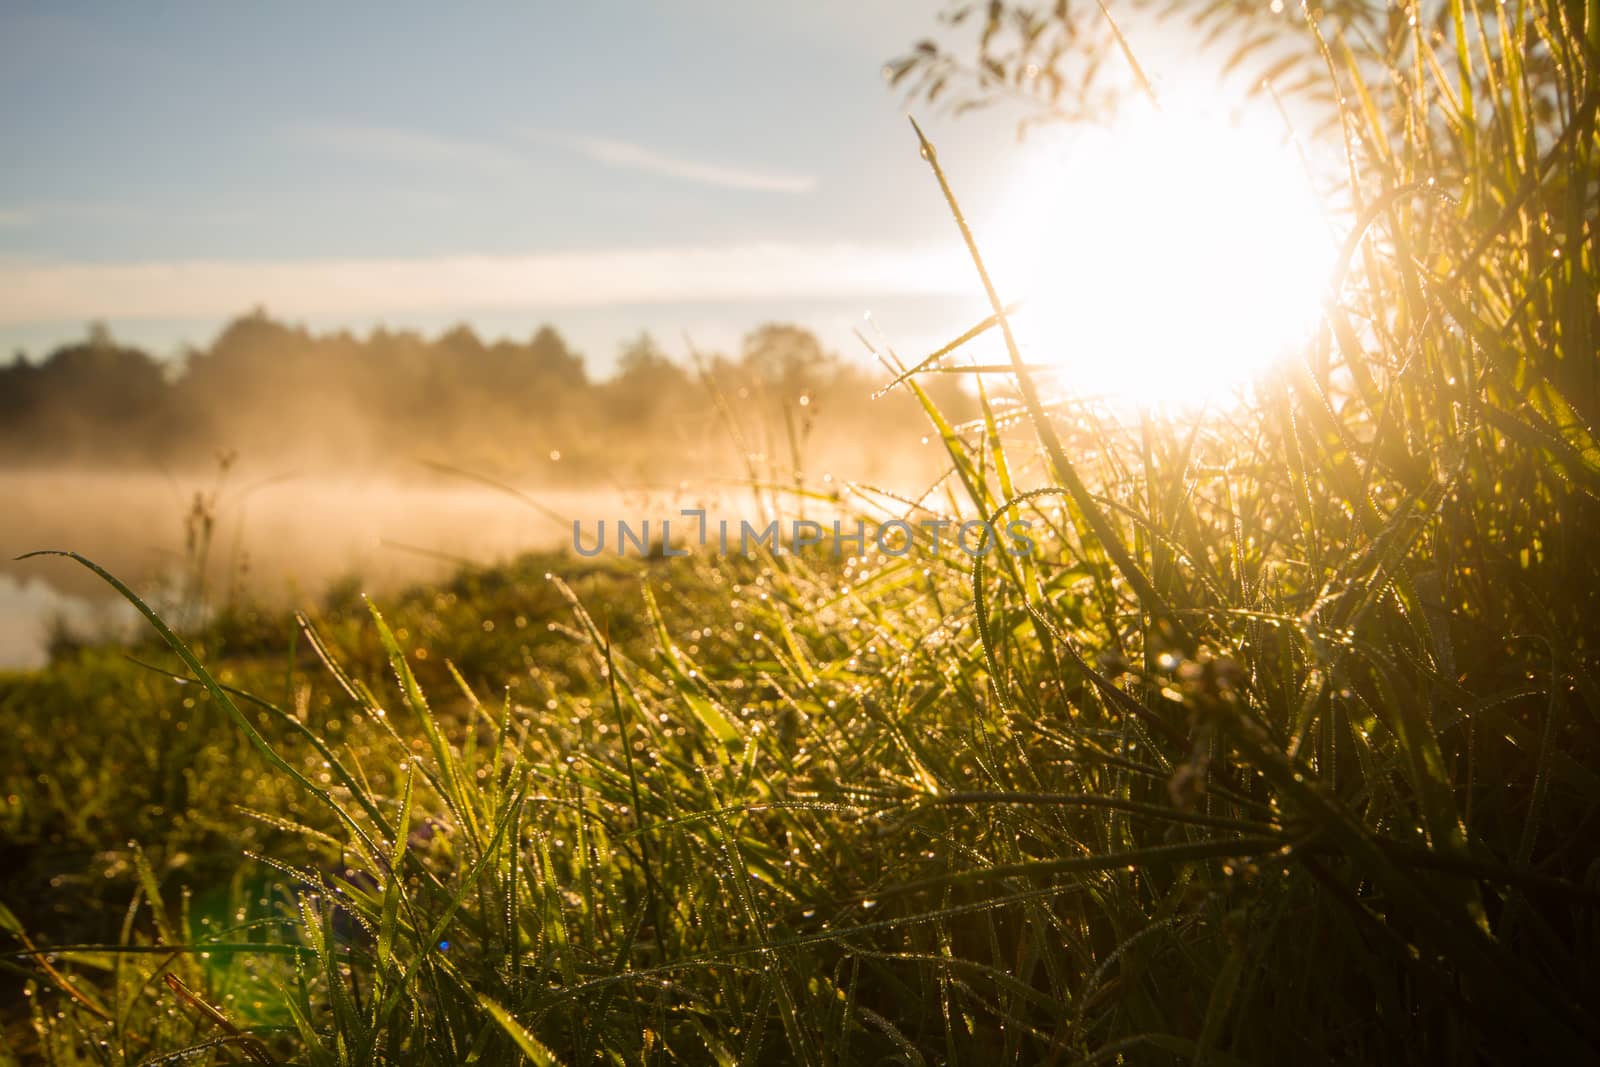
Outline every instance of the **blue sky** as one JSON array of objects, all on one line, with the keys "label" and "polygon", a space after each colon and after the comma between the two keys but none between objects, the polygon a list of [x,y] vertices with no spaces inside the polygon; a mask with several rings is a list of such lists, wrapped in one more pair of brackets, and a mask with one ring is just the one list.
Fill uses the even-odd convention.
[{"label": "blue sky", "polygon": [[[686,329],[703,344],[727,346],[758,322],[779,317],[813,324],[837,345],[867,310],[910,349],[969,325],[975,293],[950,294],[953,229],[880,66],[934,28],[935,4],[893,0],[792,3],[684,1],[668,4],[538,3],[455,12],[438,5],[6,5],[0,16],[0,139],[9,149],[0,178],[0,349],[41,353],[100,317],[118,334],[165,354],[208,339],[228,316],[263,301],[271,312],[316,326],[410,325],[431,330],[465,319],[487,335],[525,334],[547,319],[569,334],[603,372],[620,340],[647,327],[671,343]],[[1001,194],[1014,136],[1007,122],[931,118],[927,123],[969,203],[980,207]]]}]

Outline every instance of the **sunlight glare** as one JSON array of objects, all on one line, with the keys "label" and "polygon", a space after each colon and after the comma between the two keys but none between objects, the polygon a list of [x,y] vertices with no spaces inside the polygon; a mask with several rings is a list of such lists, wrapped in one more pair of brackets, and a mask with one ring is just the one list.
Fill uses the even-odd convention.
[{"label": "sunlight glare", "polygon": [[1305,170],[1278,122],[1263,116],[1252,122],[1231,121],[1216,112],[1170,107],[1133,111],[1108,128],[1082,129],[1066,143],[1037,147],[991,231],[995,276],[1005,299],[1024,299],[1015,327],[1026,361],[1058,368],[1063,389],[1125,407],[1188,408],[1225,399],[1305,337],[1318,318],[1335,248]]}]

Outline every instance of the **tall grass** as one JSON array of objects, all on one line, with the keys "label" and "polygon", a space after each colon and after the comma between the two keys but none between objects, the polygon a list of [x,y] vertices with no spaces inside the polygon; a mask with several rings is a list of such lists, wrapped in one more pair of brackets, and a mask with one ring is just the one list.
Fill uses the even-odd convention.
[{"label": "tall grass", "polygon": [[[1455,67],[1419,38],[1374,80],[1335,33],[1318,37],[1350,150],[1357,220],[1320,335],[1251,405],[1209,419],[1120,425],[1040,394],[931,144],[920,146],[969,248],[1011,362],[1008,381],[983,380],[979,421],[954,426],[889,350],[898,383],[922,399],[952,473],[912,514],[1028,515],[1051,533],[1031,560],[869,556],[840,565],[793,555],[653,563],[638,594],[581,595],[552,575],[565,615],[535,642],[546,665],[479,658],[466,671],[416,659],[422,637],[372,609],[364,651],[346,625],[343,652],[309,619],[288,654],[284,703],[232,686],[132,594],[212,713],[254,747],[234,757],[275,784],[255,805],[217,781],[190,806],[267,805],[278,853],[250,861],[262,887],[235,884],[227,929],[199,921],[143,859],[119,938],[48,950],[8,912],[33,1014],[16,1047],[61,1062],[177,1061],[655,1063],[1477,1062],[1590,1057],[1600,1048],[1597,603],[1596,144],[1598,10],[1575,4],[1481,6],[1457,0]],[[1555,64],[1544,99],[1529,95],[1530,56]],[[431,644],[471,648],[470,633],[433,632]]]}]

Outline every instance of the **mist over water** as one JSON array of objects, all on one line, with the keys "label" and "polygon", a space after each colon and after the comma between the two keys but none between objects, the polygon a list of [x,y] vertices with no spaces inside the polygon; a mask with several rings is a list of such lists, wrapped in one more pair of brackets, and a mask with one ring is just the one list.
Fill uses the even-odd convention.
[{"label": "mist over water", "polygon": [[[355,579],[369,593],[443,577],[456,568],[571,544],[573,519],[592,533],[598,519],[664,519],[698,506],[734,520],[758,518],[748,484],[828,492],[850,481],[915,494],[939,476],[919,404],[904,391],[876,399],[882,372],[840,358],[803,327],[769,323],[747,334],[738,352],[699,354],[693,364],[671,358],[647,335],[623,343],[615,375],[597,381],[555,328],[543,326],[525,340],[485,342],[463,325],[432,338],[402,331],[314,333],[255,312],[233,321],[206,347],[169,366],[97,329],[36,361],[19,356],[0,372],[0,667],[41,663],[53,629],[91,636],[119,624],[111,589],[67,559],[13,560],[39,548],[72,550],[91,558],[155,602],[214,608],[247,599],[270,606],[302,605],[317,598],[333,579]],[[949,378],[927,385],[954,418],[970,417],[970,401]]]},{"label": "mist over water", "polygon": [[[154,605],[170,607],[192,591],[194,575],[204,573],[200,601],[209,608],[245,602],[276,609],[313,605],[334,582],[354,580],[363,592],[378,595],[415,583],[442,580],[463,566],[491,565],[530,551],[569,551],[574,544],[574,522],[587,555],[618,556],[617,521],[626,521],[636,533],[646,521],[651,545],[659,544],[662,520],[670,520],[672,549],[692,548],[699,522],[679,514],[686,509],[705,509],[713,551],[718,521],[728,523],[737,546],[740,522],[772,517],[770,492],[758,503],[747,485],[707,480],[664,487],[634,486],[582,489],[484,485],[448,475],[406,477],[392,472],[329,474],[267,473],[265,468],[241,465],[224,476],[74,469],[0,470],[0,496],[7,504],[0,532],[0,669],[34,668],[47,662],[52,633],[62,629],[75,638],[118,638],[140,624],[133,610],[103,581],[70,559],[15,557],[44,548],[78,552],[109,570]],[[803,509],[806,516],[826,523],[844,512],[813,500]],[[208,543],[198,535],[197,500],[213,519]],[[602,520],[606,526],[603,551],[595,553]]]},{"label": "mist over water", "polygon": [[[432,484],[389,477],[288,476],[252,479],[252,471],[239,470],[218,491],[205,576],[209,603],[244,597],[276,607],[310,603],[335,579],[354,576],[371,593],[444,576],[463,564],[487,564],[535,549],[555,549],[571,543],[571,530],[506,492],[475,485]],[[147,473],[54,470],[0,472],[0,498],[8,503],[0,538],[0,667],[32,667],[44,662],[52,620],[60,618],[77,634],[128,625],[132,617],[109,587],[69,559],[14,559],[36,549],[69,549],[89,557],[149,597],[173,591],[188,572],[200,547],[188,545],[187,524],[196,492],[212,492],[215,479]],[[666,492],[568,489],[536,494],[539,504],[590,528],[599,517],[675,514],[677,508],[708,500]]]}]

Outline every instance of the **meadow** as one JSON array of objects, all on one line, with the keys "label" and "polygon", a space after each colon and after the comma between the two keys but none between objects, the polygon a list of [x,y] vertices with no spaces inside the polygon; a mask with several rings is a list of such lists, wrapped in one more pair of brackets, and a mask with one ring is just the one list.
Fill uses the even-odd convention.
[{"label": "meadow", "polygon": [[[4,1039],[10,1061],[62,1063],[1111,1063],[1586,1062],[1600,1050],[1600,557],[1597,206],[1600,7],[1578,3],[1484,5],[1457,0],[1435,22],[1389,18],[1374,42],[1312,23],[1311,46],[1348,153],[1351,224],[1321,318],[1303,353],[1263,377],[1245,401],[1198,416],[1131,417],[1046,389],[1024,357],[936,148],[913,133],[994,312],[958,343],[909,365],[884,347],[885,385],[918,400],[948,473],[919,501],[878,500],[874,516],[1024,518],[1040,533],[1034,556],[809,551],[616,560],[543,553],[367,602],[348,589],[293,615],[244,607],[177,630],[106,572],[150,623],[140,644],[78,650],[37,673],[0,679]],[[922,383],[936,372],[967,373],[978,415],[953,421]],[[752,469],[764,500],[792,515],[806,502]],[[979,343],[1003,361],[965,366]]]}]

